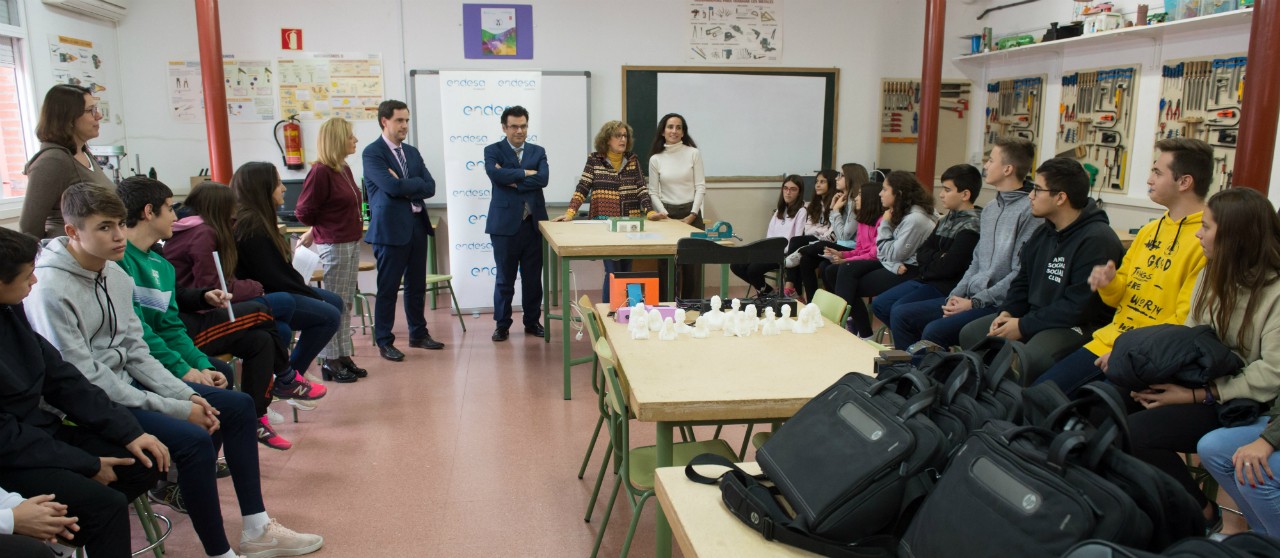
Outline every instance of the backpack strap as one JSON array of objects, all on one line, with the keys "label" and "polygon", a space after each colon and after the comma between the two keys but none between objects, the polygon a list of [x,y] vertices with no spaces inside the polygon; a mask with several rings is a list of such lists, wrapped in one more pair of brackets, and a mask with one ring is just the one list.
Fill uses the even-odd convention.
[{"label": "backpack strap", "polygon": [[[766,486],[724,457],[713,454],[703,454],[693,458],[686,467],[686,476],[696,482],[707,484],[719,483],[723,501],[731,513],[749,527],[758,532],[767,540],[774,541],[819,554],[839,558],[891,558],[895,556],[893,540],[887,537],[870,537],[852,545],[842,544],[819,538],[796,527],[791,518],[777,502],[774,489]],[[712,479],[694,471],[694,465],[715,465],[729,467],[718,479]]]}]

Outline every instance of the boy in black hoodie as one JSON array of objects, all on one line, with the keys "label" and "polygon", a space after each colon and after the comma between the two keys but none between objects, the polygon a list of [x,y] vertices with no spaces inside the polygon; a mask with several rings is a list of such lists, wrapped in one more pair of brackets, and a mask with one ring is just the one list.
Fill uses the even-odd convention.
[{"label": "boy in black hoodie", "polygon": [[[152,466],[167,472],[170,460],[167,448],[150,434],[145,434],[135,418],[89,381],[75,367],[63,361],[56,349],[32,330],[21,305],[35,283],[34,263],[39,243],[29,236],[0,226],[0,354],[6,355],[0,361],[0,485],[27,498],[54,493],[58,502],[66,505],[65,516],[76,519],[70,541],[60,537],[59,543],[84,547],[97,558],[129,557],[130,536],[127,503],[155,484],[158,476]],[[76,426],[67,425],[56,415],[41,408],[42,400],[63,412]]]},{"label": "boy in black hoodie", "polygon": [[1054,158],[1042,164],[1037,170],[1030,197],[1032,216],[1044,219],[1044,224],[1034,232],[1019,254],[1021,264],[998,314],[978,319],[965,326],[961,332],[962,347],[971,347],[987,335],[1027,343],[1028,362],[1024,366],[1025,383],[1031,382],[1062,356],[1076,350],[1088,340],[1094,330],[1110,322],[1113,312],[1089,286],[1088,279],[1094,267],[1123,256],[1124,250],[1106,215],[1089,197],[1089,179],[1078,161],[1067,158]]}]

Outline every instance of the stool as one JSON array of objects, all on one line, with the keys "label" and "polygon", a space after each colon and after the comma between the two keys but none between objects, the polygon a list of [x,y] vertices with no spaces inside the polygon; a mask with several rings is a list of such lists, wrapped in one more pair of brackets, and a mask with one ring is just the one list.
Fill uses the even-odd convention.
[{"label": "stool", "polygon": [[[165,549],[163,544],[172,531],[172,522],[165,516],[154,512],[145,493],[131,502],[138,517],[146,538],[149,544],[141,549],[132,552],[130,556],[138,556],[150,552],[154,553],[155,558],[164,558]],[[78,548],[75,555],[79,558],[85,558],[84,548]],[[160,522],[165,524],[161,533]]]},{"label": "stool", "polygon": [[425,279],[426,285],[426,292],[433,298],[437,291],[446,289],[449,291],[452,302],[464,334],[466,330],[465,322],[459,305],[451,283],[451,275],[433,274],[428,274]]}]

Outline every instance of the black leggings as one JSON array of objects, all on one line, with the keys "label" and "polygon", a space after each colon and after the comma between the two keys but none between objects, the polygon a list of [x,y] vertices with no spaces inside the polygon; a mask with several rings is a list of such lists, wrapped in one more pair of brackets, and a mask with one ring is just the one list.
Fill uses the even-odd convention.
[{"label": "black leggings", "polygon": [[[801,255],[800,262],[796,268],[787,268],[787,280],[792,283],[807,301],[811,301],[818,287],[818,272],[821,265],[829,262],[823,255],[826,248],[845,249],[838,244],[827,241],[817,241],[811,236],[794,237],[787,250],[788,254],[798,250]],[[827,284],[827,288],[831,288],[831,284]]]},{"label": "black leggings", "polygon": [[824,279],[829,286],[834,286],[834,293],[844,299],[850,306],[850,317],[857,334],[863,338],[873,335],[871,318],[866,305],[861,301],[862,297],[873,297],[904,282],[915,278],[917,274],[917,267],[908,265],[906,273],[900,275],[886,270],[879,260],[856,260],[838,265],[828,266],[824,273]]},{"label": "black leggings", "polygon": [[752,287],[759,291],[768,292],[772,290],[766,283],[765,274],[778,269],[778,263],[752,263],[750,264],[731,264],[730,269],[734,275],[742,279]]},{"label": "black leggings", "polygon": [[1185,463],[1178,453],[1197,453],[1197,442],[1206,434],[1220,427],[1216,405],[1205,405],[1197,403],[1165,406],[1140,410],[1128,416],[1132,445],[1132,455],[1174,477],[1194,497],[1202,508],[1208,505],[1208,500],[1192,478]]}]

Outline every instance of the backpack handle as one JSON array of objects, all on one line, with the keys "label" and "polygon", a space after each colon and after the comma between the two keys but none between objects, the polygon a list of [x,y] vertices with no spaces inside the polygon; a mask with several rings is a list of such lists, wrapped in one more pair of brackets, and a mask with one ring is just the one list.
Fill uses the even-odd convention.
[{"label": "backpack handle", "polygon": [[1115,424],[1119,430],[1118,438],[1124,451],[1129,452],[1131,447],[1131,438],[1127,423],[1127,412],[1114,388],[1101,381],[1088,383],[1080,388],[1089,394],[1063,405],[1051,412],[1045,420],[1045,426],[1055,430],[1061,428],[1065,419],[1070,413],[1093,407],[1101,403],[1106,411],[1111,422]]},{"label": "backpack handle", "polygon": [[1061,468],[1065,467],[1066,461],[1070,454],[1078,448],[1088,443],[1088,437],[1085,433],[1076,431],[1069,431],[1057,435],[1050,444],[1048,456],[1050,463]]}]

